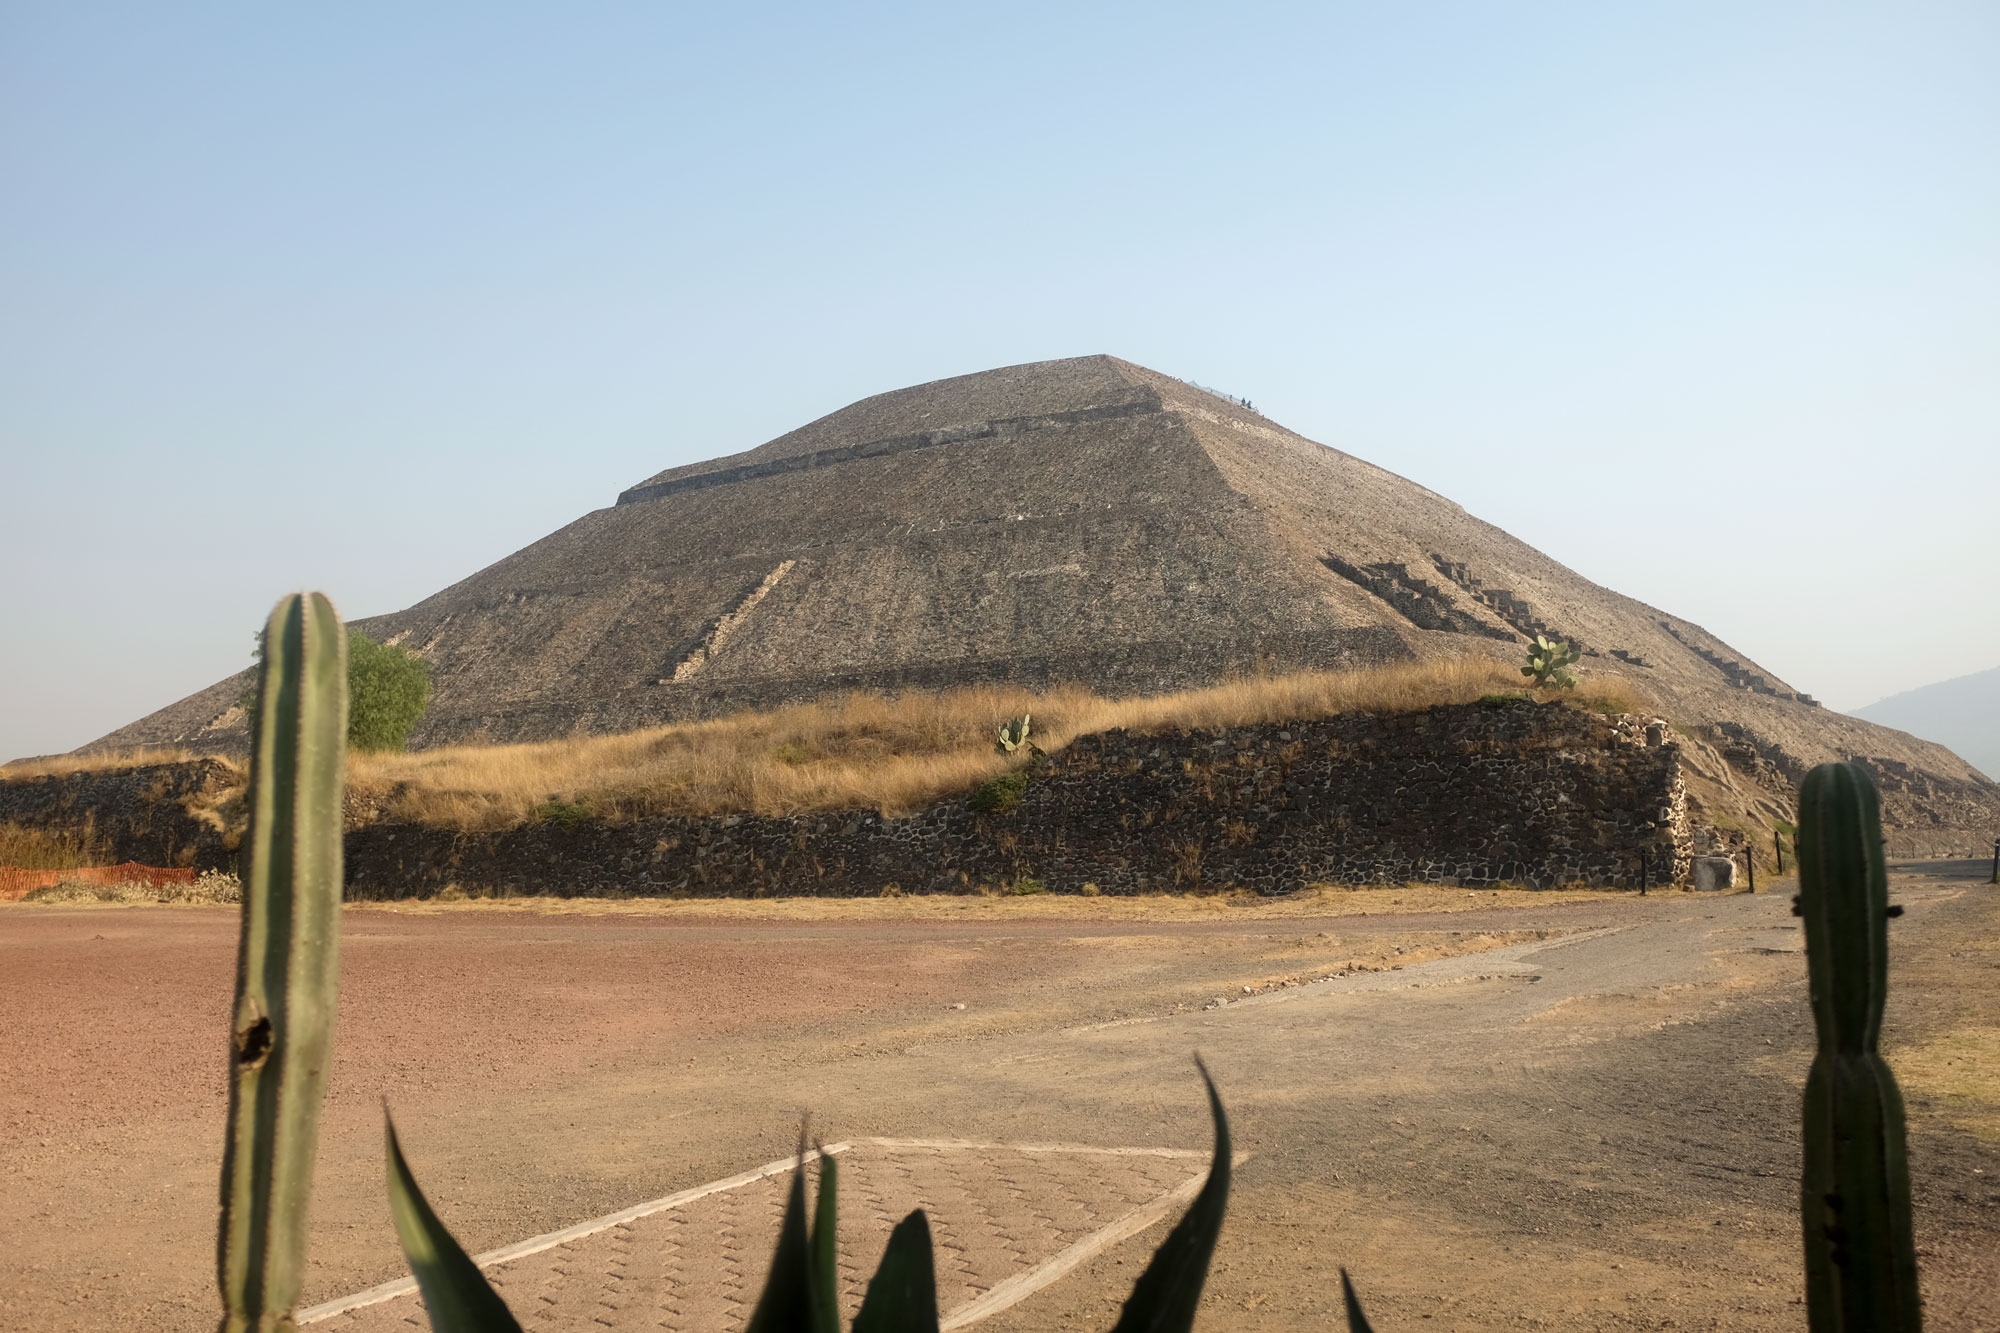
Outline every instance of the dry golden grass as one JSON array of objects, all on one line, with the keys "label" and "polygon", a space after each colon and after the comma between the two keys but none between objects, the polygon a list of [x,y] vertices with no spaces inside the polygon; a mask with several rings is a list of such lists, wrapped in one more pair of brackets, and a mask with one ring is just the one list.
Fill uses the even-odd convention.
[{"label": "dry golden grass", "polygon": [[[1313,720],[1356,711],[1408,711],[1523,690],[1517,670],[1487,658],[1469,658],[1347,672],[1311,672],[1237,679],[1209,688],[1149,697],[1106,699],[1076,686],[1043,692],[997,687],[887,696],[863,694],[628,733],[516,745],[452,747],[407,754],[355,753],[349,757],[348,787],[355,804],[386,818],[470,831],[509,828],[533,817],[538,807],[560,805],[610,820],[647,814],[745,812],[776,815],[816,810],[872,808],[893,816],[969,791],[1015,762],[994,752],[993,737],[1001,722],[1030,712],[1035,744],[1054,752],[1078,736],[1121,728],[1143,732]],[[0,766],[0,779],[120,769],[196,758],[186,750],[160,749],[117,755],[59,756]],[[1651,705],[1621,677],[1588,678],[1564,700],[1598,712],[1646,712]]]},{"label": "dry golden grass", "polygon": [[66,870],[101,864],[107,859],[106,851],[88,819],[81,829],[47,829],[30,827],[11,822],[0,823],[0,866],[31,870]]},{"label": "dry golden grass", "polygon": [[59,755],[20,760],[0,765],[0,780],[58,776],[79,772],[108,772],[156,764],[184,762],[198,757],[192,752],[178,748],[154,748],[115,754]]},{"label": "dry golden grass", "polygon": [[[1487,659],[1467,659],[1348,672],[1244,678],[1201,690],[1111,701],[1076,687],[1043,692],[996,688],[886,696],[862,695],[615,735],[506,746],[448,748],[408,754],[357,754],[350,757],[349,787],[357,801],[389,818],[469,830],[508,828],[532,817],[537,807],[558,803],[612,819],[655,813],[747,812],[776,815],[823,809],[874,808],[893,816],[966,791],[1009,768],[1011,760],[994,752],[994,730],[1010,717],[1032,713],[1034,742],[1053,752],[1080,735],[1122,728],[1140,732],[1310,720],[1356,711],[1407,711],[1521,689],[1518,672]],[[1640,711],[1644,705],[1621,678],[1591,679],[1569,699],[1596,711]]]}]

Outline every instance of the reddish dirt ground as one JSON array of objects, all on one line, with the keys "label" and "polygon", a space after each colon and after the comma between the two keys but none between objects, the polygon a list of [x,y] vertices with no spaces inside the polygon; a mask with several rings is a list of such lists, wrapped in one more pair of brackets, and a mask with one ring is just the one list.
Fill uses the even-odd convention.
[{"label": "reddish dirt ground", "polygon": [[[1203,1146],[1208,1136],[1188,1054],[1207,1054],[1247,1149],[1202,1326],[1282,1329],[1333,1317],[1340,1264],[1354,1271],[1380,1327],[1801,1327],[1795,1212],[1797,1095],[1812,1037],[1783,893],[1702,900],[1686,895],[1534,901],[1446,914],[1380,901],[1368,916],[1161,911],[1162,920],[1014,903],[985,917],[774,917],[349,909],[343,939],[341,1012],[315,1201],[310,1304],[402,1272],[381,1194],[380,1101],[388,1098],[427,1188],[470,1249],[493,1247],[782,1156],[807,1108],[825,1135],[925,1135]],[[236,942],[233,908],[0,909],[0,1232],[0,1327],[211,1328],[214,1203],[224,1096],[222,1050]],[[1946,1054],[2000,1026],[2000,893],[1950,878],[1903,878],[1890,1047],[1912,1053],[1912,1138],[1932,1328],[2000,1328],[2000,1164],[1991,1083],[1966,1079]],[[1107,1326],[1157,1227],[988,1323],[995,1330]],[[1423,960],[1522,939],[1550,936],[1533,975],[1429,979]],[[1266,988],[1355,965],[1410,968],[1409,989]]]}]

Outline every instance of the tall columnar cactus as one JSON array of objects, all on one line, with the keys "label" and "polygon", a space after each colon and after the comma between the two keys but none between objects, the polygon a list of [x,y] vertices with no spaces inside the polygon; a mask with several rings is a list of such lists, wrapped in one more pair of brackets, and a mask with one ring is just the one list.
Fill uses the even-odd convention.
[{"label": "tall columnar cactus", "polygon": [[1800,884],[1798,909],[1804,920],[1812,1007],[1819,1040],[1804,1097],[1804,1145],[1801,1201],[1809,1324],[1816,1333],[1914,1333],[1921,1325],[1902,1099],[1894,1076],[1877,1051],[1886,990],[1887,920],[1899,911],[1888,906],[1877,791],[1865,771],[1850,763],[1823,764],[1810,772],[1802,786],[1797,847]]},{"label": "tall columnar cactus", "polygon": [[252,755],[242,914],[230,1053],[230,1101],[221,1184],[218,1272],[224,1307],[222,1332],[292,1330],[303,1277],[307,1217],[323,1088],[330,1057],[337,982],[337,947],[342,880],[341,827],[347,709],[346,633],[330,602],[320,594],[297,594],[280,601],[267,625]]}]

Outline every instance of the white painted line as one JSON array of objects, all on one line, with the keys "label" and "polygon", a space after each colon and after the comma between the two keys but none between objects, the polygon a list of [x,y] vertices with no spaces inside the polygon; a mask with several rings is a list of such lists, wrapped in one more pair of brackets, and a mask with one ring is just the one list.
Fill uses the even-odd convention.
[{"label": "white painted line", "polygon": [[[736,1189],[793,1169],[802,1159],[790,1155],[747,1172],[698,1186],[475,1256],[473,1261],[483,1269],[538,1253],[638,1219],[720,1193]],[[418,1290],[415,1277],[405,1277],[306,1309],[297,1315],[297,1324],[317,1322],[356,1309],[391,1300]],[[850,1150],[852,1142],[840,1142],[805,1152],[803,1162],[817,1161],[822,1152],[829,1156]]]},{"label": "white painted line", "polygon": [[[1205,1172],[1135,1208],[1107,1226],[1076,1241],[1036,1268],[1003,1280],[981,1296],[951,1312],[942,1319],[939,1333],[949,1333],[995,1314],[1059,1280],[1089,1258],[1155,1224],[1176,1207],[1194,1199],[1208,1178]],[[1250,1155],[1239,1151],[1232,1158],[1234,1165],[1241,1165]]]},{"label": "white painted line", "polygon": [[1138,1147],[1107,1147],[1054,1143],[1029,1143],[875,1137],[852,1141],[882,1147],[945,1151],[1007,1151],[1034,1154],[1072,1154],[1114,1156],[1147,1156],[1207,1159],[1211,1154],[1209,1150]]}]

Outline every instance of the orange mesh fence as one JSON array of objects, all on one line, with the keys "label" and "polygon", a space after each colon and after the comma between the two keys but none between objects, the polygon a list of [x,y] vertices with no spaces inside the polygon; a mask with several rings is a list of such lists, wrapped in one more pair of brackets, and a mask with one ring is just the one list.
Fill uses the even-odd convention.
[{"label": "orange mesh fence", "polygon": [[143,883],[156,888],[174,884],[192,884],[196,872],[191,868],[154,867],[129,862],[120,865],[49,870],[35,870],[0,866],[0,902],[17,901],[31,891],[67,880],[98,884]]}]

